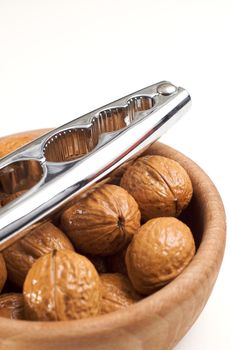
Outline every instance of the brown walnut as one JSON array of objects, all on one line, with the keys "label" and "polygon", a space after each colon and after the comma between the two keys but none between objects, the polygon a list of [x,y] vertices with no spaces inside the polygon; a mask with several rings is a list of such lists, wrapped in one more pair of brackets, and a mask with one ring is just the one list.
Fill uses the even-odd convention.
[{"label": "brown walnut", "polygon": [[25,190],[21,190],[23,191],[19,191],[12,194],[5,195],[5,196],[1,201],[1,206],[4,206],[12,201],[16,199],[22,195],[27,191]]},{"label": "brown walnut", "polygon": [[149,295],[178,276],[189,263],[195,254],[195,245],[193,236],[188,226],[176,218],[170,217],[162,217],[150,220],[143,225],[128,247],[126,255],[126,264],[129,278],[137,291],[142,294]]},{"label": "brown walnut", "polygon": [[105,256],[117,253],[125,247],[131,240],[133,236],[137,231],[140,226],[140,212],[137,204],[131,195],[125,190],[118,186],[106,184],[91,193],[85,198],[63,212],[61,219],[61,224],[64,231],[75,245],[76,249],[84,253],[95,255],[100,255]]},{"label": "brown walnut", "polygon": [[3,317],[13,319],[24,319],[24,304],[23,295],[18,293],[5,293],[7,294],[2,294],[0,297],[0,317]]},{"label": "brown walnut", "polygon": [[191,199],[193,190],[191,181],[188,175],[182,166],[177,162],[168,158],[160,156],[147,155],[138,159],[130,166],[122,177],[120,185],[124,188],[134,197],[138,204],[142,215],[142,219],[146,221],[154,217],[167,216],[172,216],[176,217],[180,215],[181,211],[186,208]]},{"label": "brown walnut", "polygon": [[138,294],[134,289],[131,283],[127,277],[119,273],[108,273],[100,275],[102,286],[102,297],[101,314],[104,314],[122,309],[140,300],[142,298]]},{"label": "brown walnut", "polygon": [[4,192],[0,191],[0,206],[1,208],[3,206],[2,202],[5,201],[8,196],[8,194]]},{"label": "brown walnut", "polygon": [[25,306],[25,314],[28,319],[44,321],[48,320],[53,321],[79,319],[97,315],[100,309],[101,297],[101,286],[98,274],[91,262],[86,258],[70,250],[61,250],[49,253],[39,258],[33,265],[27,275],[24,285],[23,290]]},{"label": "brown walnut", "polygon": [[0,293],[5,283],[7,278],[7,274],[6,265],[3,257],[1,253],[0,254]]},{"label": "brown walnut", "polygon": [[52,129],[40,129],[38,130],[34,130],[15,134],[6,136],[0,138],[0,158],[1,158],[14,151],[18,148],[30,142],[44,134],[51,130]]},{"label": "brown walnut", "polygon": [[27,273],[31,267],[34,262],[40,257],[45,254],[54,250],[67,249],[75,250],[74,249],[71,243],[64,233],[50,222],[46,222],[41,224],[38,224],[21,239],[17,241],[3,251],[4,258],[6,263],[8,274],[8,279],[12,282],[18,286],[22,287]]}]

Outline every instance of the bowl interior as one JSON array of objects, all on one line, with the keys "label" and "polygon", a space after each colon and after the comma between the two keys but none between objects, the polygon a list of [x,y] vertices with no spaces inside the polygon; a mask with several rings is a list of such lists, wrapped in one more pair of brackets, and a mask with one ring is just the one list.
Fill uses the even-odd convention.
[{"label": "bowl interior", "polygon": [[195,194],[194,194],[187,208],[183,211],[179,217],[179,219],[189,226],[193,234],[196,246],[196,250],[198,249],[202,240],[204,228],[204,222],[202,213],[200,205],[200,202]]},{"label": "bowl interior", "polygon": [[184,167],[189,174],[193,184],[194,194],[190,204],[179,218],[191,227],[197,247],[197,252],[191,263],[176,279],[156,293],[125,309],[105,315],[82,320],[61,322],[36,322],[11,320],[0,318],[0,338],[9,349],[30,349],[33,343],[33,349],[63,349],[67,350],[75,348],[87,350],[91,349],[134,350],[146,349],[165,350],[171,349],[191,327],[203,308],[210,294],[218,273],[224,252],[225,240],[225,218],[224,209],[219,194],[209,178],[196,164],[176,150],[160,143],[156,143],[144,153],[149,154],[159,154],[176,160]]}]

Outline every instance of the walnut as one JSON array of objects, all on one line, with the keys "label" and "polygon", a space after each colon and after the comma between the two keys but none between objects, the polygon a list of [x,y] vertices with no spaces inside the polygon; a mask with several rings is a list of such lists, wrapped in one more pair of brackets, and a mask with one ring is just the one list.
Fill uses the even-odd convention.
[{"label": "walnut", "polygon": [[2,203],[5,199],[6,201],[6,199],[9,195],[7,193],[0,191],[0,208],[4,205]]},{"label": "walnut", "polygon": [[0,293],[6,281],[7,277],[7,272],[5,262],[3,257],[1,253],[0,254]]},{"label": "walnut", "polygon": [[110,173],[108,176],[109,179],[108,180],[110,184],[118,185],[118,186],[120,185],[120,181],[124,173],[132,163],[134,160],[133,158],[128,160],[122,164],[117,168],[111,172]]},{"label": "walnut", "polygon": [[21,190],[23,191],[19,191],[12,194],[7,194],[9,195],[5,194],[6,195],[2,198],[1,202],[1,206],[4,206],[12,201],[16,199],[22,195],[27,191],[25,190]]},{"label": "walnut", "polygon": [[14,151],[18,148],[30,142],[44,134],[51,130],[52,129],[38,129],[40,130],[36,130],[19,133],[3,137],[0,138],[0,158],[1,158]]},{"label": "walnut", "polygon": [[119,273],[108,273],[100,275],[102,286],[102,297],[101,314],[112,312],[117,310],[125,308],[130,305],[140,300],[141,298],[135,290],[127,277]]},{"label": "walnut", "polygon": [[9,293],[5,294],[0,295],[0,317],[3,317],[13,319],[24,319],[24,304],[23,295],[18,293]]},{"label": "walnut", "polygon": [[[188,204],[192,196],[192,186],[189,176],[179,163],[167,158],[159,156],[148,155],[135,160],[131,159],[102,180],[68,202],[66,207],[54,215],[57,224],[64,230],[75,246],[76,250],[85,254],[85,256],[75,253],[71,243],[64,233],[51,222],[51,216],[48,222],[35,224],[24,237],[0,253],[0,290],[4,286],[3,292],[23,287],[23,295],[14,293],[0,295],[0,316],[11,318],[48,321],[79,319],[115,311],[126,307],[140,300],[142,295],[148,295],[157,290],[179,275],[189,263],[195,253],[195,245],[191,231],[186,225],[171,216],[177,217]],[[32,161],[28,166],[30,178],[25,178],[22,184],[9,190],[7,176],[0,178],[0,207],[5,205],[22,194],[31,186],[29,180],[36,182],[41,174],[40,165]],[[1,157],[44,132],[38,132],[11,136],[0,140],[0,155]],[[140,228],[141,212],[143,221],[150,220]],[[104,273],[110,271],[118,273]],[[115,186],[120,183],[122,187]],[[105,183],[111,180],[111,184]]]},{"label": "walnut", "polygon": [[129,278],[137,291],[144,295],[149,295],[164,285],[172,280],[181,273],[184,268],[189,264],[195,253],[195,245],[193,236],[188,226],[187,226],[178,219],[171,217],[163,217],[159,218],[153,219],[143,225],[128,247],[126,255],[126,264]]},{"label": "walnut", "polygon": [[94,255],[100,255],[105,256],[117,253],[125,247],[131,240],[133,236],[137,231],[140,226],[140,213],[137,204],[133,198],[126,190],[114,185],[105,184],[91,193],[85,198],[63,212],[61,219],[61,224],[63,229],[75,246],[75,248],[81,252]]},{"label": "walnut", "polygon": [[8,279],[12,282],[18,286],[22,287],[27,273],[36,259],[49,252],[55,249],[59,250],[62,249],[69,249],[74,250],[74,249],[71,243],[64,233],[50,222],[46,222],[38,224],[28,233],[22,239],[17,241],[12,245],[4,250],[3,253],[7,268],[8,274]]},{"label": "walnut", "polygon": [[101,286],[99,276],[92,263],[86,258],[70,250],[61,250],[49,253],[39,258],[33,265],[27,275],[24,285],[23,290],[25,306],[25,314],[28,319],[45,321],[49,320],[53,321],[79,319],[97,315],[100,309],[101,297]]},{"label": "walnut", "polygon": [[191,181],[187,173],[179,163],[171,159],[160,156],[147,155],[138,159],[130,166],[122,177],[120,185],[124,188],[134,197],[138,204],[142,215],[142,219],[146,221],[154,217],[167,216],[178,216],[184,208],[186,208],[192,197],[192,186]]}]

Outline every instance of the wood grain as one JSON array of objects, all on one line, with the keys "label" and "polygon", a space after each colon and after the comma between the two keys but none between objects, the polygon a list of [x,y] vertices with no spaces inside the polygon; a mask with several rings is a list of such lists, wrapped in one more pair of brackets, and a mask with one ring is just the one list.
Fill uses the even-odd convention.
[{"label": "wood grain", "polygon": [[224,208],[220,197],[215,187],[207,175],[192,161],[179,152],[161,143],[155,143],[145,154],[157,154],[172,158],[180,163],[188,172],[192,180],[194,191],[193,201],[186,215],[193,228],[198,247],[197,253],[187,268],[172,282],[161,290],[124,310],[101,316],[83,320],[63,322],[34,322],[4,319],[0,317],[0,350],[27,350],[32,349],[57,350],[61,349],[70,350],[76,349],[87,350],[170,350],[187,332],[200,314],[207,301],[217,277],[224,253],[226,229]]}]

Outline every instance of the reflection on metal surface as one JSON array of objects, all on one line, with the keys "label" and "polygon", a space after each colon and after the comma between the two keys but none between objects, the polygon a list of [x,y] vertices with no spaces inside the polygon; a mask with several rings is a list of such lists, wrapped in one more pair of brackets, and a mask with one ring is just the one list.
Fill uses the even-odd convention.
[{"label": "reflection on metal surface", "polygon": [[75,197],[88,189],[96,183],[106,178],[110,179],[109,173],[115,170],[124,163],[138,155],[175,123],[188,107],[191,99],[189,93],[184,89],[173,85],[167,82],[160,82],[131,94],[76,119],[44,135],[0,160],[0,193],[5,191],[12,192],[25,189],[26,183],[30,189],[20,197],[0,209],[0,249],[4,248],[21,235],[22,230],[60,209],[64,205]]},{"label": "reflection on metal surface", "polygon": [[54,135],[47,141],[44,147],[44,155],[47,160],[53,162],[58,162],[71,161],[81,157],[93,150],[98,143],[101,134],[117,131],[126,127],[133,121],[135,120],[138,112],[146,111],[154,106],[154,102],[153,98],[145,96],[138,96],[140,97],[133,98],[128,101],[126,105],[120,107],[105,109],[99,112],[92,120],[91,125],[87,128],[82,128],[65,130]]}]

